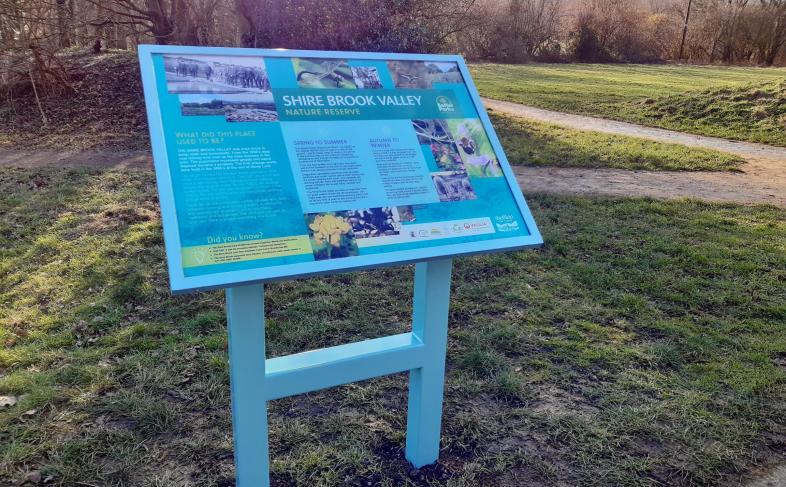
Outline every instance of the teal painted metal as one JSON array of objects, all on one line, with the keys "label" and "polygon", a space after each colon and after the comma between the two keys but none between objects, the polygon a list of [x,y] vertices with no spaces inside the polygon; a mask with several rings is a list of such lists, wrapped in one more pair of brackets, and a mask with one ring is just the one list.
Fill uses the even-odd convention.
[{"label": "teal painted metal", "polygon": [[438,458],[440,437],[448,322],[452,261],[448,259],[423,263],[416,266],[413,311],[413,334],[419,338],[425,346],[424,361],[420,367],[411,369],[410,374],[406,447],[406,457],[414,467],[421,467],[435,462]]},{"label": "teal painted metal", "polygon": [[267,401],[324,388],[410,370],[410,381],[406,449],[406,457],[416,468],[433,463],[438,459],[443,392],[452,260],[444,259],[416,264],[412,332],[395,335],[269,359],[265,356],[264,311],[263,285],[259,284],[227,289],[227,303],[235,457],[238,487],[269,486],[269,468]]},{"label": "teal painted metal", "polygon": [[399,335],[395,335],[286,356],[267,360],[265,380],[267,400],[271,400],[380,376],[409,370],[424,362],[424,347],[422,342],[410,332]]},{"label": "teal painted metal", "polygon": [[269,486],[268,420],[265,393],[265,356],[264,302],[263,285],[257,284],[241,287],[229,288],[226,292],[230,363],[232,408],[236,473],[236,480],[238,487]]}]

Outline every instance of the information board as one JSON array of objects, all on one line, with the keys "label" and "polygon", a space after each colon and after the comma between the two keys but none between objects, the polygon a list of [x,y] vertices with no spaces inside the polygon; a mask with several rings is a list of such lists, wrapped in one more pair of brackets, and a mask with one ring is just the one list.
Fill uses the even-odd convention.
[{"label": "information board", "polygon": [[171,286],[174,292],[232,286],[255,282],[538,245],[543,243],[461,56],[210,48],[175,46],[140,46],[139,52],[161,207]]}]

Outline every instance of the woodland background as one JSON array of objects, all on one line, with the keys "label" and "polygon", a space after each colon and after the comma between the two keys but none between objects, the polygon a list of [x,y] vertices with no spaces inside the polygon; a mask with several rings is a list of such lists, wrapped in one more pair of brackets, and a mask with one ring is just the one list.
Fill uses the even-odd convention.
[{"label": "woodland background", "polygon": [[678,60],[687,8],[692,8],[683,52],[684,60],[702,63],[750,63],[768,65],[785,61],[783,50],[786,39],[786,0],[358,0],[0,0],[0,49],[5,53],[30,49],[56,50],[78,46],[91,46],[100,40],[102,47],[129,49],[140,43],[215,45],[227,46],[406,51],[459,51],[472,59],[520,62],[526,60],[648,62]]},{"label": "woodland background", "polygon": [[20,89],[41,91],[47,94],[70,90],[70,76],[62,57],[70,53],[121,49],[132,50],[141,43],[406,52],[458,52],[473,60],[517,63],[531,61],[653,63],[673,61],[708,64],[786,65],[786,0],[364,0],[350,1],[337,0],[0,0],[0,86],[9,94]]}]

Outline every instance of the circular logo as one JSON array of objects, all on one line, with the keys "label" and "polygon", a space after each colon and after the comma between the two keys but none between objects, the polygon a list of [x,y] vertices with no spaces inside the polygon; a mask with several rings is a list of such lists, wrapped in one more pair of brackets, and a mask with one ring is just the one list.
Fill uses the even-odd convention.
[{"label": "circular logo", "polygon": [[438,96],[436,99],[437,107],[440,112],[454,112],[455,108],[454,103],[448,97],[444,96]]}]

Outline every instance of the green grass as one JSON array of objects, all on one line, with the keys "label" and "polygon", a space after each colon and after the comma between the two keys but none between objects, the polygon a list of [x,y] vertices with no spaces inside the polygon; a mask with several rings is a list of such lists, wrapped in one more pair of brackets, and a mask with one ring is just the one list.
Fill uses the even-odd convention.
[{"label": "green grass", "polygon": [[[767,143],[786,146],[786,95],[783,84],[786,79],[786,69],[663,65],[528,64],[524,65],[476,64],[470,69],[482,95],[558,111],[590,115],[705,135]],[[770,92],[765,96],[750,96],[759,91]]]},{"label": "green grass", "polygon": [[716,88],[689,95],[677,95],[645,99],[635,103],[632,109],[641,122],[666,127],[675,126],[684,131],[712,135],[735,140],[744,140],[775,145],[786,146],[786,77],[779,82],[756,83],[738,87]]},{"label": "green grass", "polygon": [[[441,464],[411,474],[403,457],[407,378],[397,375],[270,403],[273,485],[494,486],[545,485],[714,485],[729,479],[786,442],[786,213],[783,209],[637,199],[592,199],[543,196],[529,197],[547,242],[543,249],[457,260],[453,285]],[[152,174],[143,171],[17,170],[3,168],[0,179],[0,394],[20,397],[18,405],[0,411],[0,485],[11,485],[32,469],[54,477],[52,485],[231,486],[233,473],[225,324],[221,292],[172,297],[168,294],[161,233]],[[267,328],[270,354],[277,355],[404,331],[411,307],[411,266],[268,285]]]},{"label": "green grass", "polygon": [[706,171],[736,171],[744,161],[739,157],[723,152],[658,142],[640,138],[605,134],[600,132],[582,131],[492,112],[491,119],[511,164],[517,165],[597,168],[615,168],[633,170]]}]

